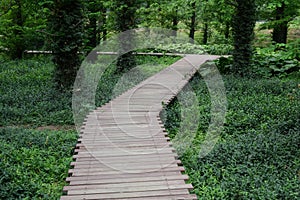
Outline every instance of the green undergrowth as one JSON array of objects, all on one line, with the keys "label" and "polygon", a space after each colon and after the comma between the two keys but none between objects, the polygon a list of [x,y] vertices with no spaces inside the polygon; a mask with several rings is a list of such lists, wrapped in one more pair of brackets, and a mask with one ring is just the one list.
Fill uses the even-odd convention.
[{"label": "green undergrowth", "polygon": [[72,159],[71,157],[76,140],[77,134],[73,131],[38,131],[30,129],[8,128],[0,128],[0,147],[1,151],[0,156],[0,199],[31,199],[59,199],[62,192],[62,187],[66,184],[65,180],[69,166]]},{"label": "green undergrowth", "polygon": [[[210,121],[210,97],[204,81],[199,76],[195,76],[190,83],[198,98],[199,104],[198,108],[200,115],[197,133],[192,143],[180,157],[194,187],[193,192],[201,199],[300,199],[299,189],[300,181],[300,152],[299,148],[300,140],[300,84],[299,79],[291,78],[280,79],[275,77],[267,79],[253,78],[242,78],[229,75],[225,75],[224,79],[228,101],[228,107],[224,129],[221,133],[218,142],[207,156],[199,158],[200,145],[204,140]],[[166,109],[167,117],[165,124],[171,138],[176,137],[182,120],[181,112],[185,109],[176,98]]]},{"label": "green undergrowth", "polygon": [[0,126],[27,124],[32,124],[36,126],[51,124],[65,125],[66,124],[72,124],[72,114],[70,111],[71,97],[71,93],[65,93],[63,94],[55,90],[53,81],[51,77],[54,69],[53,65],[48,59],[44,60],[39,60],[31,59],[33,60],[11,61],[0,64],[0,83],[1,81],[0,90]]},{"label": "green undergrowth", "polygon": [[[62,188],[66,184],[65,180],[72,158],[73,150],[77,141],[78,133],[72,129],[73,119],[71,107],[72,97],[71,93],[62,93],[56,90],[52,78],[54,67],[49,59],[41,59],[40,58],[17,61],[0,61],[0,154],[0,199],[29,199],[59,199],[62,193]],[[138,68],[132,69],[131,74],[137,74],[136,80],[128,79],[129,81],[119,81],[121,85],[119,92],[129,89],[133,85],[129,82],[132,80],[135,84],[156,73],[179,59],[178,57],[170,57],[161,58],[149,57],[137,57]],[[113,70],[115,66],[111,66],[105,73],[98,85],[98,94],[97,105],[101,105],[113,97],[113,91],[121,75],[116,75]],[[65,127],[71,127],[70,130],[58,130]],[[40,130],[48,127],[54,130]]]}]

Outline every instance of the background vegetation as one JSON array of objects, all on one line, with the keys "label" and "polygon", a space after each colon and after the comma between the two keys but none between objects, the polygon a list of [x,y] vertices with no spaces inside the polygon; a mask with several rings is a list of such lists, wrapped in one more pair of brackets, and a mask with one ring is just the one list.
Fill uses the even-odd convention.
[{"label": "background vegetation", "polygon": [[[198,159],[199,145],[203,140],[209,123],[210,99],[204,81],[198,76],[193,77],[191,84],[199,99],[199,111],[201,118],[193,147],[187,149],[181,158],[199,199],[299,199],[300,165],[300,153],[299,149],[300,137],[300,64],[300,32],[299,1],[291,0],[271,0],[265,1],[243,0],[239,1],[215,0],[153,0],[111,1],[97,0],[88,1],[54,0],[1,0],[0,5],[0,184],[0,199],[58,199],[64,185],[77,137],[74,125],[71,107],[72,81],[83,57],[98,44],[103,42],[113,34],[135,27],[160,27],[174,30],[174,36],[184,33],[191,37],[190,43],[186,44],[164,46],[162,51],[160,46],[149,51],[205,54],[234,55],[219,59],[216,63],[224,78],[229,105],[225,127],[220,139],[212,152],[204,158]],[[179,59],[178,57],[161,57],[133,56],[129,53],[110,66],[99,82],[96,97],[96,105],[100,106],[114,97],[113,91],[125,71],[139,75],[139,79],[132,79],[117,89],[120,93]],[[175,100],[166,108],[167,118],[165,124],[172,138],[177,134],[180,121],[181,105]],[[39,55],[31,55],[26,50],[50,50],[55,54]]]}]

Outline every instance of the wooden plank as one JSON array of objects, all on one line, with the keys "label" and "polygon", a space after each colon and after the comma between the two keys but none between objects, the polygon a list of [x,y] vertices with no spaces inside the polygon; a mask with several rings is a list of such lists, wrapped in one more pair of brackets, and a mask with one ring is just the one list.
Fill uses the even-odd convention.
[{"label": "wooden plank", "polygon": [[155,176],[145,177],[142,173],[139,177],[135,177],[129,176],[125,178],[117,178],[119,179],[113,178],[107,179],[103,179],[103,177],[100,177],[96,179],[74,179],[74,177],[70,177],[66,179],[69,183],[70,181],[69,185],[82,185],[99,184],[103,184],[122,183],[137,183],[141,182],[158,181],[180,180],[188,180],[188,176],[186,175],[171,175],[167,177],[163,176]]},{"label": "wooden plank", "polygon": [[122,173],[116,174],[113,176],[110,174],[96,175],[78,176],[72,176],[67,178],[68,181],[68,179],[77,180],[103,180],[116,179],[114,180],[123,179],[136,178],[143,177],[147,178],[152,177],[156,177],[163,178],[167,180],[168,180],[168,177],[175,176],[184,176],[181,172],[177,170],[178,171],[151,171],[144,173]]},{"label": "wooden plank", "polygon": [[97,186],[99,185],[95,185],[93,188],[88,185],[83,188],[78,187],[74,186],[65,186],[69,188],[67,190],[69,195],[73,195],[94,194],[107,194],[112,193],[121,194],[128,193],[149,192],[157,192],[165,190],[187,189],[192,189],[192,185],[188,184],[171,185],[173,184],[167,185],[169,184],[164,185],[161,183],[158,185],[139,186],[136,184],[131,187],[129,186],[125,188],[121,187],[113,187],[111,186],[102,188]]},{"label": "wooden plank", "polygon": [[[61,197],[61,200],[84,200],[82,199],[89,200],[94,200],[99,199],[97,200],[105,199],[109,200],[110,199],[117,199],[136,198],[141,198],[146,199],[156,197],[164,197],[168,200],[168,196],[171,197],[185,195],[189,195],[188,191],[185,189],[177,189],[172,190],[166,189],[168,190],[150,191],[146,191],[130,193],[129,192],[125,193],[108,193],[104,195],[102,194],[91,194],[77,195],[73,195],[65,196]],[[191,199],[193,199],[194,195],[191,195]]]},{"label": "wooden plank", "polygon": [[[109,170],[87,171],[76,171],[72,169],[69,170],[69,174],[72,174],[72,176],[90,176],[103,175],[108,174],[112,176],[119,175],[125,173],[133,173],[131,174],[138,173],[144,173],[153,172],[157,171],[157,168],[149,168],[147,169],[125,169],[122,171],[113,170]],[[185,171],[184,167],[175,167],[170,168],[164,168],[159,170],[159,171],[166,172],[183,172]]]}]

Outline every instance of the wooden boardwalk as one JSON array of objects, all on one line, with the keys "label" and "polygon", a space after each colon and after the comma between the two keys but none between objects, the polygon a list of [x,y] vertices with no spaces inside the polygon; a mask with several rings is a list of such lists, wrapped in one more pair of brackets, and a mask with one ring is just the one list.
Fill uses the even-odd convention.
[{"label": "wooden boardwalk", "polygon": [[172,147],[166,132],[159,117],[159,114],[163,107],[162,102],[168,104],[186,84],[202,63],[218,58],[215,56],[201,55],[188,55],[157,74],[149,78],[105,105],[95,110],[88,115],[83,126],[74,157],[74,162],[71,163],[72,167],[69,171],[70,176],[66,179],[69,185],[64,187],[65,194],[60,200],[95,199],[150,199],[157,200],[161,199],[165,200],[172,199],[197,199],[196,195],[189,194],[189,190],[193,188],[191,184],[186,183],[188,176],[181,173],[185,171],[177,157],[178,157]]}]

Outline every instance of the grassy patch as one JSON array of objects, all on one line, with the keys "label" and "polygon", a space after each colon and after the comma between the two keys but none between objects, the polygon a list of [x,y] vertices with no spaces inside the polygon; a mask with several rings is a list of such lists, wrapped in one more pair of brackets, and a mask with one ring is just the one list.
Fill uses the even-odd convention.
[{"label": "grassy patch", "polygon": [[[199,76],[194,77],[191,84],[199,99],[199,112],[201,116],[199,122],[197,135],[192,146],[185,151],[181,158],[192,183],[195,187],[194,191],[200,199],[299,199],[300,170],[300,152],[299,148],[300,138],[300,88],[298,79],[280,79],[276,78],[266,79],[245,79],[228,75],[223,77],[227,91],[228,105],[225,127],[218,142],[211,153],[202,159],[198,158],[201,143],[203,142],[210,119],[210,98],[204,82]],[[173,138],[177,134],[180,112],[183,108],[175,101],[167,107],[168,119],[165,125]]]}]

